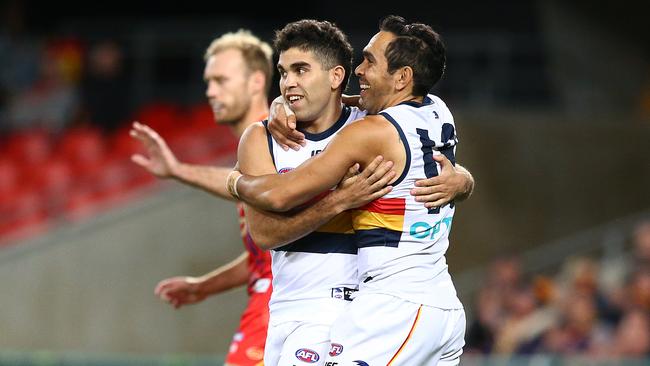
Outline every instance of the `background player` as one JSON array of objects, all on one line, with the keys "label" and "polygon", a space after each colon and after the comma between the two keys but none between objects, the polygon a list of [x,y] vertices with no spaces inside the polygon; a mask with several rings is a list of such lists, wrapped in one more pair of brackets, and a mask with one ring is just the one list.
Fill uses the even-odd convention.
[{"label": "background player", "polygon": [[[241,317],[239,328],[234,336],[225,360],[226,365],[248,366],[261,365],[268,323],[268,303],[271,293],[270,255],[256,246],[248,233],[242,207],[238,205],[241,231],[245,250],[239,257],[209,273],[199,277],[174,277],[163,280],[156,286],[155,294],[176,308],[201,301],[211,295],[218,294],[235,287],[246,285],[249,298],[247,306]],[[253,122],[266,118],[268,111],[268,93],[272,76],[272,48],[244,29],[234,33],[227,33],[214,40],[206,51],[204,77],[207,85],[206,96],[218,123],[229,125],[237,137]],[[205,190],[221,198],[229,199],[224,182],[230,168],[193,165],[179,162],[162,138],[148,126],[135,122],[131,134],[147,147],[148,157],[137,155],[132,158],[134,162],[161,178],[173,178],[179,181]]]}]

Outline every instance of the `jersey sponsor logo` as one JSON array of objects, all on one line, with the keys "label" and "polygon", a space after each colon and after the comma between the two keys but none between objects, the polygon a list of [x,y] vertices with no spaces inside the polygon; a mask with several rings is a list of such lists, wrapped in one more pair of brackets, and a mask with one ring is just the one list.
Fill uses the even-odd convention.
[{"label": "jersey sponsor logo", "polygon": [[424,239],[428,237],[433,239],[436,234],[440,232],[442,224],[446,225],[448,231],[450,230],[452,221],[452,217],[447,217],[437,222],[432,226],[428,223],[420,221],[412,224],[409,231],[410,235],[418,239]]},{"label": "jersey sponsor logo", "polygon": [[288,172],[294,169],[295,168],[290,167],[287,167],[279,169],[278,173],[281,174],[287,173]]},{"label": "jersey sponsor logo", "polygon": [[340,364],[337,362],[333,362],[329,361],[331,362],[327,362],[326,361],[325,366],[335,366]]},{"label": "jersey sponsor logo", "polygon": [[320,357],[317,352],[314,351],[309,349],[304,348],[300,348],[302,349],[297,350],[295,354],[296,358],[301,361],[309,363],[313,363],[317,362],[320,358]]},{"label": "jersey sponsor logo", "polygon": [[343,346],[340,344],[336,343],[332,343],[330,348],[329,355],[330,356],[334,357],[340,355],[343,351]]}]

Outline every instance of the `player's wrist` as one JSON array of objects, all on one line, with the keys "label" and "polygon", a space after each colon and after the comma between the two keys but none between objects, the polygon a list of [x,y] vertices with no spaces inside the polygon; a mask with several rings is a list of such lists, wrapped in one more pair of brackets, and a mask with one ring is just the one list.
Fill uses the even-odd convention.
[{"label": "player's wrist", "polygon": [[237,190],[237,184],[242,175],[239,171],[235,170],[234,170],[229,173],[229,174],[227,178],[227,189],[231,196],[236,199],[238,200],[240,199],[239,194]]}]

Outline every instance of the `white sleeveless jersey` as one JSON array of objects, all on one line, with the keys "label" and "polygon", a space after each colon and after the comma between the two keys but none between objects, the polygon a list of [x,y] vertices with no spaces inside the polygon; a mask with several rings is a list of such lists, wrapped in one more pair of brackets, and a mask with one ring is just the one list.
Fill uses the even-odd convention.
[{"label": "white sleeveless jersey", "polygon": [[[312,233],[294,242],[272,250],[273,292],[269,303],[271,322],[275,324],[286,321],[312,321],[330,323],[336,318],[347,302],[340,300],[350,296],[349,289],[358,289],[357,260],[357,248],[352,227],[351,213],[345,211]],[[321,152],[338,131],[351,122],[366,115],[357,108],[344,107],[339,120],[327,130],[314,135],[301,130],[306,136],[306,146],[297,151],[292,150],[284,151],[267,131],[269,147],[277,172],[281,174],[292,170],[313,156]]]},{"label": "white sleeveless jersey", "polygon": [[448,238],[455,209],[452,203],[436,209],[427,209],[421,202],[416,202],[409,192],[414,186],[414,182],[420,178],[438,176],[439,166],[431,157],[442,153],[455,163],[454,153],[457,142],[453,117],[444,102],[436,96],[428,95],[421,103],[405,102],[384,110],[379,113],[395,126],[406,149],[406,162],[404,170],[393,185],[393,190],[383,197],[363,207],[353,211],[353,224],[358,247],[358,266],[361,291],[365,293],[380,293],[392,295],[414,302],[444,309],[458,309],[462,307],[448,271],[445,256],[449,243]]}]

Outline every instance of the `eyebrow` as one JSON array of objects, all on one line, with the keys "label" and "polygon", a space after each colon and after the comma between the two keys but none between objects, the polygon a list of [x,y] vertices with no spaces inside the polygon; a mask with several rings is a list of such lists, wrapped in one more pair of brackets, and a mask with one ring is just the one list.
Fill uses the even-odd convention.
[{"label": "eyebrow", "polygon": [[362,53],[364,57],[371,61],[375,61],[375,58],[373,54],[366,50],[362,50],[364,51]]},{"label": "eyebrow", "polygon": [[[311,66],[311,64],[307,62],[301,61],[297,62],[296,62],[289,65],[289,69],[293,69],[293,70],[297,69],[301,67],[305,67],[310,68]],[[278,64],[277,67],[279,70],[285,68],[280,64]]]}]

